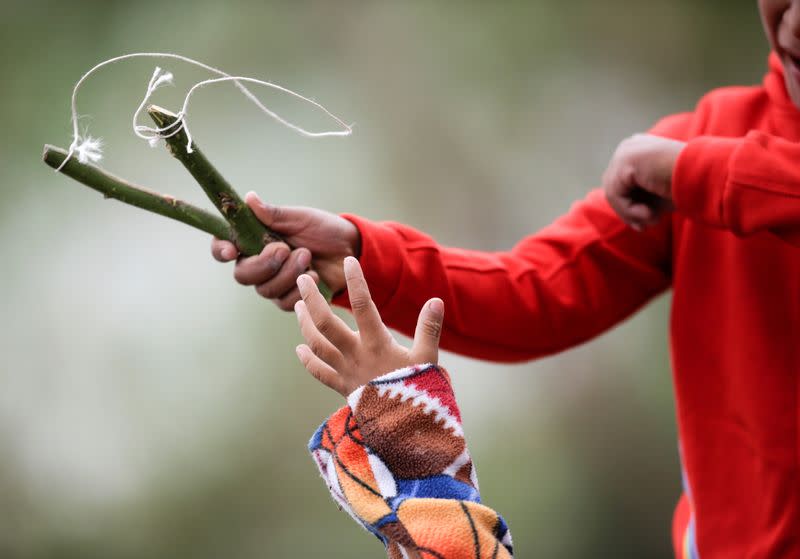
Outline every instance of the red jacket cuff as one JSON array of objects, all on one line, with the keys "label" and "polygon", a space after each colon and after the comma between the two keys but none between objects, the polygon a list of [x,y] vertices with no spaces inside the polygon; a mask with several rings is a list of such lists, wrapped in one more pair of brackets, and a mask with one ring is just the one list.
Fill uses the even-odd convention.
[{"label": "red jacket cuff", "polygon": [[725,217],[723,213],[723,201],[728,182],[729,167],[732,155],[739,143],[737,139],[710,137],[698,137],[688,142],[676,161],[672,178],[672,195],[675,209],[690,218],[712,226],[725,227]]},{"label": "red jacket cuff", "polygon": [[[361,251],[358,257],[367,282],[370,288],[371,296],[377,307],[383,311],[398,289],[402,272],[404,258],[398,232],[385,223],[376,222],[351,214],[341,214],[341,216],[350,221],[358,228],[361,239]],[[345,308],[350,308],[349,297],[346,289],[333,296],[332,303]]]}]

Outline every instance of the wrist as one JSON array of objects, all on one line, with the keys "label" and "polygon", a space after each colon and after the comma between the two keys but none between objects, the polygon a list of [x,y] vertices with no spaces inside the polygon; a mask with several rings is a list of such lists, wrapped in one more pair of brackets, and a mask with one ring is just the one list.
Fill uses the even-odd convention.
[{"label": "wrist", "polygon": [[321,278],[333,292],[334,296],[345,290],[346,286],[346,281],[343,270],[343,262],[348,256],[359,257],[361,250],[361,235],[355,224],[345,218],[340,218],[340,230],[337,234],[340,244],[336,246],[325,255],[317,259],[315,263],[315,268]]},{"label": "wrist", "polygon": [[[343,270],[344,259],[350,256],[360,259],[361,253],[362,241],[360,232],[357,226],[351,221],[342,216],[342,234],[341,232],[342,246],[340,252],[332,259],[332,263],[326,267],[324,278],[327,284],[332,290],[334,295],[341,294],[346,288],[346,279]],[[322,270],[319,274],[323,275]]]}]

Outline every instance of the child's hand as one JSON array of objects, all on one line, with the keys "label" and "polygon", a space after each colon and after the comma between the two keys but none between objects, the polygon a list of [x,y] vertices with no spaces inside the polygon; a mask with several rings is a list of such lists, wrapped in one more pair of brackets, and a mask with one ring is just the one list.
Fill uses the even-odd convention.
[{"label": "child's hand", "polygon": [[410,350],[397,343],[383,323],[376,307],[371,298],[361,267],[355,258],[347,257],[344,261],[344,272],[353,314],[359,331],[354,332],[338,317],[334,315],[311,277],[303,275],[296,280],[303,300],[296,302],[295,309],[302,333],[307,343],[297,346],[296,351],[299,359],[310,373],[321,382],[346,397],[358,387],[383,374],[411,365],[425,363],[438,364],[438,347],[444,311],[442,299],[433,298],[426,302],[420,313],[412,346]]},{"label": "child's hand", "polygon": [[676,161],[686,143],[647,134],[637,134],[623,141],[616,150],[603,177],[603,186],[609,203],[625,223],[638,230],[657,223],[663,214],[673,209],[671,190],[672,173]]},{"label": "child's hand", "polygon": [[[313,271],[309,272],[316,280],[319,276],[335,293],[345,288],[342,264],[344,257],[357,254],[360,247],[360,235],[354,224],[338,215],[312,208],[270,206],[261,201],[255,193],[248,193],[245,200],[258,219],[284,237],[286,241],[296,248],[292,251],[286,243],[278,242],[268,243],[260,254],[239,259],[234,270],[234,277],[241,285],[252,285],[261,296],[271,300],[282,310],[291,310],[300,297],[296,284],[297,277],[311,267]],[[231,242],[213,238],[211,249],[212,254],[218,261],[227,262],[236,259],[239,255],[237,248]]]}]

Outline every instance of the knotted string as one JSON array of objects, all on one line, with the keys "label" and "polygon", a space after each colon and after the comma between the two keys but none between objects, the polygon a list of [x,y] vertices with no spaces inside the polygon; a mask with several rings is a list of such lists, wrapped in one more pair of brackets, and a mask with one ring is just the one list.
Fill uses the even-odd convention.
[{"label": "knotted string", "polygon": [[[204,86],[231,80],[239,90],[264,113],[281,124],[307,137],[348,136],[352,133],[352,125],[347,124],[317,102],[291,90],[267,81],[241,76],[232,76],[216,68],[184,56],[170,53],[131,53],[106,60],[94,66],[80,78],[74,87],[71,99],[71,119],[73,127],[73,139],[69,147],[67,156],[56,171],[60,170],[73,155],[77,155],[79,161],[83,163],[100,161],[102,157],[102,141],[89,135],[81,136],[78,126],[77,93],[86,80],[102,67],[128,59],[140,57],[176,59],[202,68],[221,77],[203,80],[193,85],[186,94],[182,107],[178,113],[176,122],[163,128],[146,126],[137,124],[138,119],[155,90],[164,85],[172,83],[173,77],[171,73],[156,67],[147,87],[144,97],[132,116],[132,127],[135,135],[149,142],[151,146],[156,145],[159,139],[176,135],[182,128],[186,133],[188,138],[186,147],[187,153],[192,153],[192,139],[187,120],[189,102],[195,91]],[[283,92],[308,103],[321,110],[343,128],[339,130],[316,132],[309,131],[288,121],[266,107],[242,82],[265,86]]]}]

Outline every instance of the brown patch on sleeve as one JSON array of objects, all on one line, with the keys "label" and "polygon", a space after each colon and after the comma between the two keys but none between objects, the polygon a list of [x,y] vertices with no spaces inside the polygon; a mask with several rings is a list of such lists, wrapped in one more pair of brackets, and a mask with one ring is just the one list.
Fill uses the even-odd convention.
[{"label": "brown patch on sleeve", "polygon": [[355,415],[364,442],[387,466],[394,476],[403,479],[421,478],[439,474],[465,450],[465,442],[463,438],[454,434],[452,429],[444,428],[444,421],[437,421],[434,413],[426,414],[421,406],[414,406],[411,399],[401,401],[401,397],[390,398],[388,393],[383,397],[379,396],[376,386],[367,385],[360,398]]},{"label": "brown patch on sleeve", "polygon": [[455,479],[471,486],[473,486],[471,477],[472,471],[472,465],[471,461],[470,461],[459,469],[455,476],[454,475]]}]

